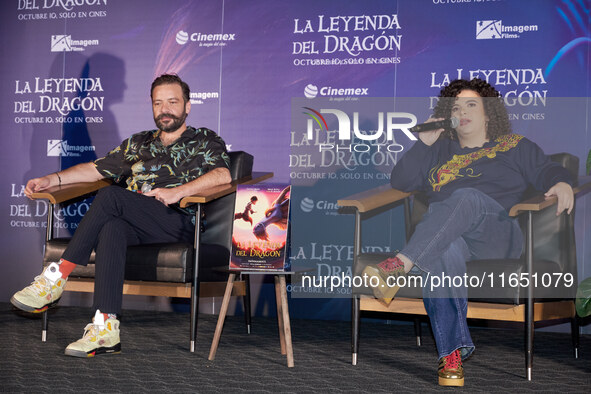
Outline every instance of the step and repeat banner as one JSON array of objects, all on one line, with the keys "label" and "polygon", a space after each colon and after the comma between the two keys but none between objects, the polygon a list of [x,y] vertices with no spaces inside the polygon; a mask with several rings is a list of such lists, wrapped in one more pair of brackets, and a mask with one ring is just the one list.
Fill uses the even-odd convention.
[{"label": "step and repeat banner", "polygon": [[[414,141],[400,129],[378,141],[363,141],[353,132],[358,129],[370,130],[404,120],[385,119],[387,112],[411,113],[419,123],[429,116],[440,90],[455,78],[478,78],[487,80],[503,93],[515,132],[536,141],[547,153],[569,152],[581,158],[581,175],[591,144],[589,118],[590,0],[303,0],[299,1],[265,0],[6,0],[0,6],[4,56],[0,65],[4,145],[0,147],[5,179],[1,200],[2,249],[0,299],[6,301],[40,272],[47,203],[28,201],[22,192],[27,180],[103,156],[132,133],[154,128],[149,91],[152,80],[164,72],[176,72],[190,85],[192,110],[187,123],[214,129],[225,139],[229,150],[243,150],[255,155],[255,170],[275,172],[274,182],[291,183],[291,265],[305,267],[320,275],[348,275],[353,253],[353,216],[336,205],[338,199],[389,182],[390,169]],[[291,286],[294,317],[349,319],[350,312],[347,287]],[[364,249],[387,253],[401,247],[404,240],[400,210],[395,209],[371,219]],[[583,198],[576,209],[579,280],[591,275],[591,200]],[[54,212],[59,236],[72,234],[91,202],[84,199]],[[334,116],[324,123],[314,114],[322,108],[360,116],[347,118],[353,138],[347,146],[338,141],[340,124]],[[273,294],[264,287],[256,311],[261,314],[273,309],[267,305]]]}]

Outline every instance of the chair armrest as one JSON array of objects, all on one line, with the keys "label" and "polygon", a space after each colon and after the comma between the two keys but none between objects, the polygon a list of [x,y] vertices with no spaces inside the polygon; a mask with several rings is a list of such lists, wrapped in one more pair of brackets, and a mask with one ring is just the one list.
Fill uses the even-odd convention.
[{"label": "chair armrest", "polygon": [[[557,197],[545,198],[544,194],[538,194],[511,207],[508,215],[514,217],[525,211],[540,211],[557,203]],[[586,193],[591,190],[591,176],[578,177],[578,180],[573,188],[574,196],[578,197]]]},{"label": "chair armrest", "polygon": [[337,204],[342,207],[354,207],[360,212],[368,212],[378,208],[386,206],[395,202],[401,201],[415,192],[404,192],[393,188],[387,184],[375,188],[352,195],[338,200]]},{"label": "chair armrest", "polygon": [[253,172],[252,175],[235,180],[230,183],[213,187],[191,196],[184,197],[180,202],[180,207],[184,208],[191,204],[198,203],[206,203],[232,193],[236,191],[237,184],[255,184],[270,178],[274,175],[272,172]]},{"label": "chair armrest", "polygon": [[102,179],[94,182],[83,182],[51,187],[43,191],[32,193],[31,198],[34,199],[47,199],[50,203],[55,204],[70,200],[93,192],[107,186],[111,185],[111,181],[106,179]]}]

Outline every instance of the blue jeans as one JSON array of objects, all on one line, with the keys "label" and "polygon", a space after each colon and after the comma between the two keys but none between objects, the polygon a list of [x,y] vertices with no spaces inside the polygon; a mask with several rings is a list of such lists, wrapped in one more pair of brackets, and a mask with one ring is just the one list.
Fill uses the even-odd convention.
[{"label": "blue jeans", "polygon": [[[407,245],[399,252],[408,257],[423,273],[424,278],[436,276],[463,277],[466,272],[466,260],[505,258],[518,258],[522,252],[523,236],[516,219],[510,218],[504,208],[492,198],[476,189],[466,188],[456,190],[450,197],[443,201],[430,204],[429,209],[417,227]],[[467,288],[463,286],[432,287],[427,282],[423,288],[423,298],[425,307],[430,320],[437,347],[439,358],[449,355],[459,348],[464,359],[473,352],[474,347],[467,324]]]}]

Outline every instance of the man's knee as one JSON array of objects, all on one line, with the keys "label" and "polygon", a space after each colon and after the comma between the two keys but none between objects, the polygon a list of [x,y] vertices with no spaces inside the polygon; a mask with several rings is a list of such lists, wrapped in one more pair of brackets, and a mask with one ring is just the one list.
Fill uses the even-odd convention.
[{"label": "man's knee", "polygon": [[119,186],[111,185],[99,190],[94,200],[93,201],[92,205],[106,205],[108,206],[117,202],[123,201],[124,198],[129,196],[129,194],[133,194],[125,189]]},{"label": "man's knee", "polygon": [[98,190],[96,197],[97,198],[109,198],[113,196],[118,196],[122,194],[122,192],[127,192],[126,190],[119,186],[114,185],[110,185],[102,188]]},{"label": "man's knee", "polygon": [[127,237],[127,223],[121,219],[115,218],[106,222],[101,229],[98,236],[99,242],[104,242],[106,241],[113,244],[118,243],[123,243],[127,242],[126,235]]}]

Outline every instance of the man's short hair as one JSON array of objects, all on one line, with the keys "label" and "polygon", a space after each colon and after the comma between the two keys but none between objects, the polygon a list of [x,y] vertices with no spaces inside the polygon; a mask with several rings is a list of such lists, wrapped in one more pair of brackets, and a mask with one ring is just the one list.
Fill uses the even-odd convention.
[{"label": "man's short hair", "polygon": [[153,100],[153,92],[155,87],[166,84],[179,84],[182,89],[184,102],[187,103],[190,99],[190,89],[187,83],[183,81],[178,75],[174,74],[163,74],[156,78],[153,82],[151,86],[150,96]]}]

